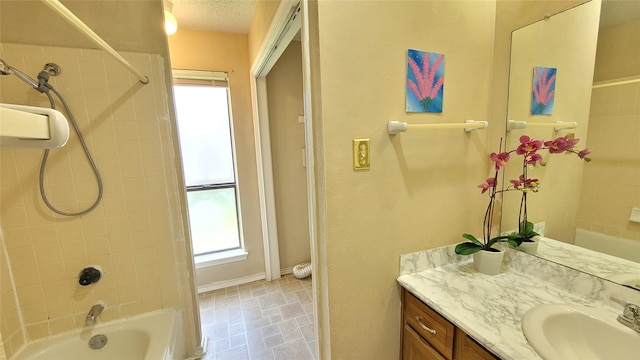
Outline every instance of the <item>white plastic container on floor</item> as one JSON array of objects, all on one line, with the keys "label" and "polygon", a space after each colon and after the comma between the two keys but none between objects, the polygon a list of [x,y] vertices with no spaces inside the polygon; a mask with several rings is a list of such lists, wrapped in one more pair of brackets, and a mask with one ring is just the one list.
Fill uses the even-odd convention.
[{"label": "white plastic container on floor", "polygon": [[295,278],[301,279],[305,278],[311,275],[312,271],[312,267],[310,263],[305,263],[307,264],[300,264],[293,267],[293,274]]}]

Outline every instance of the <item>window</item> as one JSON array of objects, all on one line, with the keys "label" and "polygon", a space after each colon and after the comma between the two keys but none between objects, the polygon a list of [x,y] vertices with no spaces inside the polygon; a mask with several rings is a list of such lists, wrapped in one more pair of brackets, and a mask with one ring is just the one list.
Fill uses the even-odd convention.
[{"label": "window", "polygon": [[174,91],[180,146],[185,177],[185,181],[194,256],[203,255],[241,248],[241,238],[234,154],[233,133],[229,105],[229,92],[225,74],[202,71],[190,71],[174,70]]}]

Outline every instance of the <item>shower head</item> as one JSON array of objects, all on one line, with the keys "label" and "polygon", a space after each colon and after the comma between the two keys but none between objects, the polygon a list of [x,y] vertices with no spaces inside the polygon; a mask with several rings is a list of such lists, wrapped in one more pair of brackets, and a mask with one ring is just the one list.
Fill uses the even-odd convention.
[{"label": "shower head", "polygon": [[35,80],[24,73],[8,65],[4,60],[0,59],[0,75],[8,75],[13,74],[28,84],[35,89],[39,90],[39,83]]},{"label": "shower head", "polygon": [[8,75],[13,73],[12,69],[4,60],[0,59],[0,75]]}]

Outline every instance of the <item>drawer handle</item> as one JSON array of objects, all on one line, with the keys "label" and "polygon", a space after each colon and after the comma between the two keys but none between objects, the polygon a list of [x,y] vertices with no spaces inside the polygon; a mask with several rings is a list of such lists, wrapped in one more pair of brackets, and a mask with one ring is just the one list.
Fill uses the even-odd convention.
[{"label": "drawer handle", "polygon": [[418,323],[424,330],[429,332],[430,333],[434,335],[436,334],[436,330],[428,327],[421,322],[421,318],[419,316],[415,316],[415,318]]}]

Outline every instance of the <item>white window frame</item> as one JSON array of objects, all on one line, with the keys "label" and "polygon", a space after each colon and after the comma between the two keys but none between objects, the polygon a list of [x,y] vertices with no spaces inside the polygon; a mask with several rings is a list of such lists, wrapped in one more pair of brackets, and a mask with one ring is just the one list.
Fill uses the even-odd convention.
[{"label": "white window frame", "polygon": [[[203,254],[193,254],[196,269],[208,267],[232,262],[245,260],[249,254],[245,249],[243,230],[242,211],[240,197],[240,190],[238,178],[238,171],[235,141],[234,124],[231,103],[231,96],[227,73],[201,70],[172,69],[173,85],[202,85],[223,86],[227,87],[227,97],[229,116],[229,124],[231,141],[234,178],[234,185],[236,200],[236,208],[238,224],[239,248],[236,248]],[[186,193],[187,188],[183,189]]]}]

